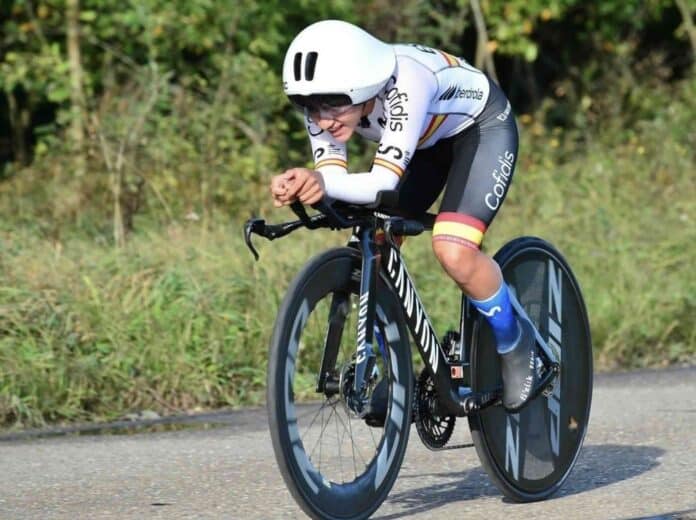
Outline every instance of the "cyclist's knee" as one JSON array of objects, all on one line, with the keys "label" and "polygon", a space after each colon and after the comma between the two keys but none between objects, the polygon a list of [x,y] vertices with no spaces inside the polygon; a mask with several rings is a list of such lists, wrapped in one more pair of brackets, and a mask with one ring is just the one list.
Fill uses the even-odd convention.
[{"label": "cyclist's knee", "polygon": [[454,278],[461,284],[467,285],[476,277],[477,267],[477,258],[481,254],[479,250],[472,247],[468,247],[458,243],[439,240],[433,240],[432,245],[435,255],[447,273]]}]

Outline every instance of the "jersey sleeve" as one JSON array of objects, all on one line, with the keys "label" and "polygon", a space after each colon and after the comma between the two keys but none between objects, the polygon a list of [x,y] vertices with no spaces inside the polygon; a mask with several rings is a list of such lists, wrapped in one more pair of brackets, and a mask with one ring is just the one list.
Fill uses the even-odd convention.
[{"label": "jersey sleeve", "polygon": [[429,69],[409,58],[399,60],[397,73],[392,77],[387,85],[384,99],[386,120],[383,133],[370,172],[364,173],[329,175],[323,175],[326,193],[331,197],[353,203],[363,204],[374,202],[379,191],[395,189],[404,173],[418,145],[421,131],[425,126],[430,104],[438,89],[437,81]]},{"label": "jersey sleeve", "polygon": [[306,127],[310,141],[314,160],[314,169],[329,177],[334,174],[347,174],[347,153],[345,144],[337,142],[329,133],[323,130],[317,125],[307,116],[305,116]]},{"label": "jersey sleeve", "polygon": [[428,110],[438,89],[437,80],[430,70],[414,60],[404,56],[398,63],[398,76],[388,83],[384,99],[386,120],[384,131],[370,172],[376,174],[390,172],[395,176],[396,182],[402,177],[417,148],[426,121],[429,117]]}]

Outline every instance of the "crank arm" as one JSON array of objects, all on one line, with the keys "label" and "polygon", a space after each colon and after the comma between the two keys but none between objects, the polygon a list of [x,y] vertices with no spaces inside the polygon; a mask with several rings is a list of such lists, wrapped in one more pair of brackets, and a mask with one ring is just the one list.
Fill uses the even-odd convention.
[{"label": "crank arm", "polygon": [[[461,388],[459,393],[462,407],[467,413],[476,413],[485,408],[496,405],[500,402],[502,395],[502,386],[491,391],[475,392],[468,388]],[[531,392],[526,404],[530,403],[550,386],[559,373],[560,369],[558,363],[553,363],[549,369]]]},{"label": "crank arm", "polygon": [[464,388],[460,388],[459,394],[462,407],[467,414],[477,412],[483,409],[496,404],[500,401],[502,394],[502,387],[490,391],[476,392],[472,391],[469,387]]}]

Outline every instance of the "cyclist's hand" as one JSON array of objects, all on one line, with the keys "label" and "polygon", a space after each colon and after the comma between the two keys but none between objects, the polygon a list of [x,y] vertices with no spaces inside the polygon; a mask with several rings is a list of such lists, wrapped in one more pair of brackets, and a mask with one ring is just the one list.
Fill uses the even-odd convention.
[{"label": "cyclist's hand", "polygon": [[293,168],[280,175],[276,185],[272,184],[272,192],[276,206],[280,206],[289,204],[296,200],[300,200],[304,204],[312,204],[320,200],[324,194],[324,186],[323,179],[318,172],[305,168]]},{"label": "cyclist's hand", "polygon": [[275,207],[281,207],[294,201],[294,197],[289,197],[289,186],[295,177],[295,176],[290,169],[282,174],[273,176],[271,182],[270,189],[274,204]]},{"label": "cyclist's hand", "polygon": [[325,193],[325,190],[323,178],[319,172],[307,169],[303,169],[301,173],[293,182],[293,187],[303,182],[296,194],[297,198],[304,204],[310,205],[315,203],[322,199]]}]

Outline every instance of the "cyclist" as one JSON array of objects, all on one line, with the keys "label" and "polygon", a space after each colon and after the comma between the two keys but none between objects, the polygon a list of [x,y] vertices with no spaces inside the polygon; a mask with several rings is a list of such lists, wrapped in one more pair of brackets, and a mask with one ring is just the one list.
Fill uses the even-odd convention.
[{"label": "cyclist", "polygon": [[[314,169],[292,168],[272,178],[271,193],[277,208],[297,200],[310,205],[326,196],[356,204],[373,203],[379,190],[399,189],[399,209],[411,217],[425,213],[444,189],[444,195],[433,230],[432,249],[444,269],[491,324],[500,356],[503,381],[503,406],[512,412],[522,407],[536,383],[536,349],[532,324],[514,314],[499,266],[479,249],[485,232],[506,197],[518,154],[518,133],[511,107],[500,87],[463,59],[435,49],[419,45],[386,44],[353,24],[328,19],[308,26],[296,36],[288,48],[283,65],[283,87],[290,100],[303,111],[314,157]],[[348,174],[346,143],[356,133],[379,144],[370,172]]]}]

